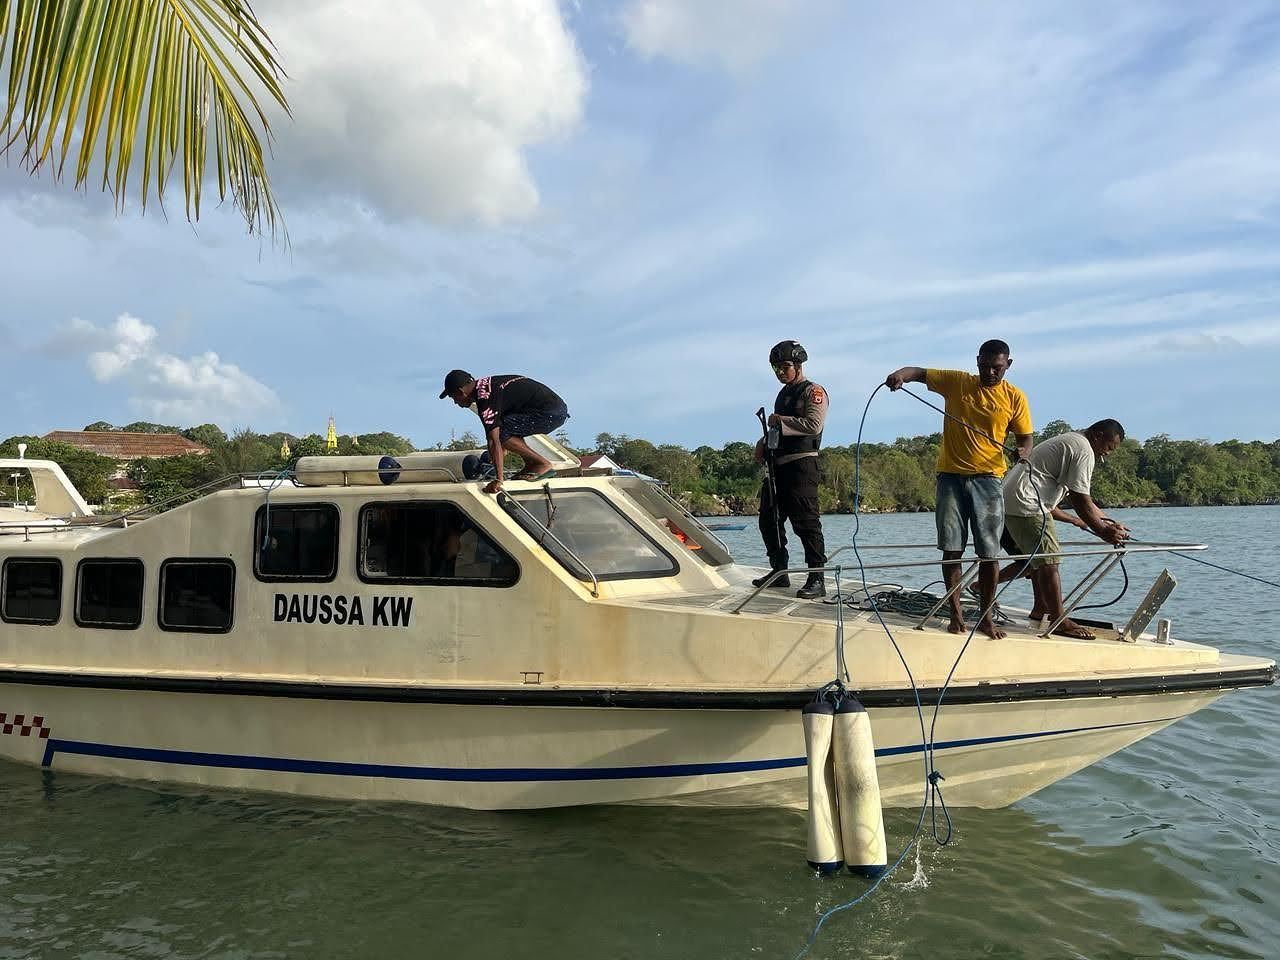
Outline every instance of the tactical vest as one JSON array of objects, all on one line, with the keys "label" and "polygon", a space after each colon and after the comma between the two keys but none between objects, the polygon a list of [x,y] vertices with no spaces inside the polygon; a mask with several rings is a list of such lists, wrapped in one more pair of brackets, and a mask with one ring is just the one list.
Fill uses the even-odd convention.
[{"label": "tactical vest", "polygon": [[[797,417],[803,416],[805,412],[805,396],[807,391],[813,384],[807,379],[796,383],[783,386],[776,398],[774,412],[780,416]],[[822,434],[813,435],[783,435],[775,452],[776,456],[818,451],[820,447]]]}]

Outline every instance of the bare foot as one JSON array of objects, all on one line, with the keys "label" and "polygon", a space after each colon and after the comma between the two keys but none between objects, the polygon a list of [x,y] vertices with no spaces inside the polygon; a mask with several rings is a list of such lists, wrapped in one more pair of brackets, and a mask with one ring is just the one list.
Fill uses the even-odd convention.
[{"label": "bare foot", "polygon": [[1003,639],[1006,635],[1005,632],[1000,629],[988,618],[984,618],[978,625],[979,630],[993,640]]},{"label": "bare foot", "polygon": [[947,628],[949,633],[956,634],[961,634],[966,632],[966,625],[963,618],[953,615]]},{"label": "bare foot", "polygon": [[1069,619],[1065,619],[1055,630],[1053,634],[1075,639],[1087,640],[1096,639],[1095,633]]},{"label": "bare foot", "polygon": [[1045,610],[1033,608],[1028,615],[1028,619],[1036,621],[1041,621],[1046,615]]}]

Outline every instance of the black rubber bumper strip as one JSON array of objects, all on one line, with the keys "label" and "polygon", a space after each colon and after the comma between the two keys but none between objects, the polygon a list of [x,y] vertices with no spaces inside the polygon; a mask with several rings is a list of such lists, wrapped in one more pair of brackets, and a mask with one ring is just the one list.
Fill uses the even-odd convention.
[{"label": "black rubber bumper strip", "polygon": [[[603,688],[565,688],[537,685],[508,688],[429,687],[412,685],[344,684],[317,682],[110,674],[0,669],[0,683],[97,689],[348,701],[518,706],[633,708],[640,709],[798,710],[813,698],[813,688],[766,691],[695,691]],[[1147,695],[1222,690],[1270,685],[1276,681],[1276,664],[1236,670],[1088,679],[954,685],[946,690],[944,704],[971,704]],[[867,708],[905,707],[916,705],[911,688],[851,690]],[[920,688],[920,702],[927,707],[936,704],[940,688]]]}]

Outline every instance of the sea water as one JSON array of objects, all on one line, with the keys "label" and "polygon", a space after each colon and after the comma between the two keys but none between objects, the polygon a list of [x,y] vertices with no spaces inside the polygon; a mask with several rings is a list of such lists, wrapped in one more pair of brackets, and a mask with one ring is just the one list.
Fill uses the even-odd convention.
[{"label": "sea water", "polygon": [[[0,763],[0,958],[257,958],[290,957],[591,958],[793,958],[820,914],[866,889],[854,876],[819,880],[806,868],[804,815],[790,811],[604,807],[509,813],[483,813],[402,805],[355,804],[121,782]],[[954,810],[955,840],[942,849],[928,839],[868,901],[829,920],[808,956],[819,958],[1280,958],[1280,865],[1280,689],[1239,690],[1191,717],[1005,810]],[[1234,652],[1280,656],[1280,592],[1173,556],[1133,556],[1127,564],[1133,585],[1113,610],[1126,618],[1160,569],[1167,566],[1180,584],[1160,615],[1172,617],[1174,636],[1203,640]],[[1280,580],[1280,507],[1117,511],[1142,540],[1207,541],[1206,559]],[[863,517],[862,543],[929,543],[934,535],[932,514]],[[744,563],[764,560],[757,533],[751,529],[722,534]],[[891,849],[911,837],[917,812],[891,809],[885,819]],[[824,519],[830,547],[849,542],[852,517]],[[1105,582],[1089,600],[1108,601],[1119,591],[1119,576]],[[930,567],[906,579],[917,586],[937,577]]]}]

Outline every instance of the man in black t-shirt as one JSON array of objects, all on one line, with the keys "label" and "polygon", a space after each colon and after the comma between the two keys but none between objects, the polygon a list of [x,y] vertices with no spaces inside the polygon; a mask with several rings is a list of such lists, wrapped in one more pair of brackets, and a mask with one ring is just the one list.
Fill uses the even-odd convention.
[{"label": "man in black t-shirt", "polygon": [[464,370],[454,369],[446,376],[440,398],[450,397],[459,407],[474,407],[482,422],[489,454],[497,476],[483,490],[494,494],[502,488],[504,450],[516,453],[524,460],[525,469],[513,479],[536,480],[551,470],[551,464],[532,450],[523,439],[534,434],[550,434],[563,425],[569,416],[567,405],[556,393],[542,383],[521,375],[509,374],[493,375],[476,379]]}]

